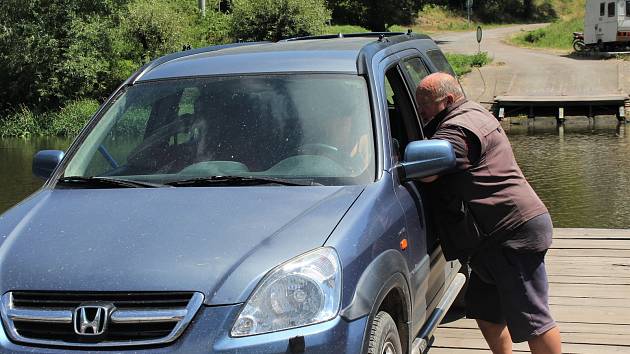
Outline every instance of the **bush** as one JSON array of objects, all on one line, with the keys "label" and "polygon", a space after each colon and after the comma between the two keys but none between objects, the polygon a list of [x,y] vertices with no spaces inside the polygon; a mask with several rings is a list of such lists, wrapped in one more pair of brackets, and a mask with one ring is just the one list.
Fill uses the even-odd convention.
[{"label": "bush", "polygon": [[34,113],[24,106],[20,106],[20,108],[14,113],[10,115],[0,122],[0,138],[11,137],[26,137],[39,134],[40,132],[40,126]]},{"label": "bush", "polygon": [[191,18],[191,23],[188,27],[185,32],[184,42],[191,45],[193,47],[202,47],[217,44],[225,44],[231,42],[230,34],[231,16],[227,14],[216,11],[208,11],[207,9],[205,17],[198,16],[195,11],[189,12],[193,14],[193,18]]},{"label": "bush", "polygon": [[387,29],[393,25],[408,25],[414,23],[421,8],[422,2],[418,0],[392,0],[384,1],[362,0],[327,0],[327,4],[332,10],[333,21],[337,24],[348,24],[361,26],[377,32],[387,31]]},{"label": "bush", "polygon": [[72,137],[78,134],[78,133],[97,110],[99,106],[98,101],[87,99],[85,100],[79,100],[71,102],[65,106],[58,112],[51,115],[52,120],[50,126],[50,133],[54,135]]},{"label": "bush", "polygon": [[323,0],[233,0],[233,8],[231,28],[232,36],[236,39],[246,41],[257,41],[268,40],[275,41],[285,38],[318,34],[324,31],[325,22],[329,19],[331,13],[327,9]]}]

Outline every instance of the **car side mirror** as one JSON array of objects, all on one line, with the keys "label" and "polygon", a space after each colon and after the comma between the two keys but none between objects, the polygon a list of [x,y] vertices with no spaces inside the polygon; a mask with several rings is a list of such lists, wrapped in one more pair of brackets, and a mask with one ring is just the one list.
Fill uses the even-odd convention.
[{"label": "car side mirror", "polygon": [[32,168],[32,172],[34,175],[43,179],[47,179],[51,176],[53,171],[60,163],[64,156],[64,152],[59,150],[43,150],[36,153],[33,159]]},{"label": "car side mirror", "polygon": [[417,179],[431,176],[455,167],[456,159],[454,151],[451,145],[448,141],[440,140],[421,140],[411,142],[407,145],[404,155],[404,160],[400,165],[402,180],[408,180]]}]

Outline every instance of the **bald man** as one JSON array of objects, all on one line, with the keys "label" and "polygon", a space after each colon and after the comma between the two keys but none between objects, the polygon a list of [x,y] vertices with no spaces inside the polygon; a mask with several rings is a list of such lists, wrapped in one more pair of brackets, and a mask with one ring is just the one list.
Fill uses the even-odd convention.
[{"label": "bald man", "polygon": [[[553,226],[547,209],[526,180],[516,162],[508,138],[496,118],[480,105],[466,99],[457,80],[448,74],[436,73],[423,78],[416,90],[416,100],[425,129],[431,138],[449,141],[455,150],[457,162],[455,170],[440,176],[434,176],[423,179],[431,196],[434,221],[446,258],[468,259],[472,270],[465,296],[467,318],[475,318],[493,354],[512,353],[512,343],[527,341],[533,354],[561,354],[560,333],[550,313],[548,303],[548,285],[544,262],[545,253],[550,246]],[[461,220],[472,220],[463,226],[468,230],[462,231]]]}]

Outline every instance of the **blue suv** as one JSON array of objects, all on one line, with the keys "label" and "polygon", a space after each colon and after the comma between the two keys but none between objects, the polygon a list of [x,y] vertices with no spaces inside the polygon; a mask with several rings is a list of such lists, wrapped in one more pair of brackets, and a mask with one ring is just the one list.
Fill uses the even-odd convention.
[{"label": "blue suv", "polygon": [[47,179],[44,187],[0,217],[0,276],[1,312],[0,351],[5,353],[90,351],[256,353],[424,353],[435,329],[464,283],[458,262],[446,262],[425,211],[422,186],[416,179],[445,171],[455,164],[454,152],[448,142],[425,140],[414,102],[413,89],[424,76],[437,71],[453,72],[442,53],[429,37],[410,33],[366,34],[298,38],[274,43],[242,43],[178,52],[150,62],[127,80],[101,107],[67,151],[41,151],[34,157],[33,173]]}]

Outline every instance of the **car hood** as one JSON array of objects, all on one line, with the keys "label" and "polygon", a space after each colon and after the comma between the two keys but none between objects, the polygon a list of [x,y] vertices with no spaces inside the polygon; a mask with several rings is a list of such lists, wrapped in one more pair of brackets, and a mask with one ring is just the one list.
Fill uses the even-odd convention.
[{"label": "car hood", "polygon": [[67,291],[199,291],[205,293],[205,303],[210,305],[231,304],[245,301],[260,279],[273,267],[302,253],[322,245],[363,189],[359,186],[333,187],[292,187],[256,186],[240,187],[130,189],[68,189],[42,190],[0,217],[0,290]]}]

